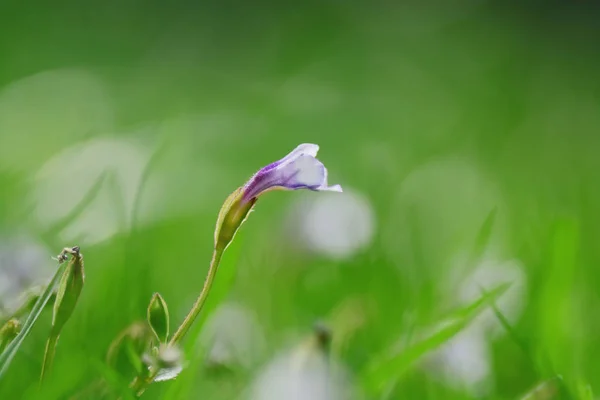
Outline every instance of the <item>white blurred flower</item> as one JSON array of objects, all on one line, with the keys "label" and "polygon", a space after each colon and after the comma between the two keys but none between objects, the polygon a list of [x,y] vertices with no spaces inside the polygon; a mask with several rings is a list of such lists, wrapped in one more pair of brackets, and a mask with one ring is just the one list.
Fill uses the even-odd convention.
[{"label": "white blurred flower", "polygon": [[[489,291],[505,283],[510,285],[506,291],[496,300],[495,304],[501,313],[507,318],[508,322],[512,324],[516,323],[521,314],[526,303],[527,287],[527,280],[524,270],[518,260],[511,260],[502,262],[492,259],[487,259],[480,263],[471,274],[462,281],[458,293],[460,305],[469,305],[482,296],[482,288]],[[506,333],[504,328],[500,324],[492,309],[488,307],[479,315],[473,323],[479,325],[483,332],[498,336]]]},{"label": "white blurred flower", "polygon": [[490,391],[492,383],[492,375],[491,356],[489,346],[481,330],[474,326],[470,326],[459,333],[441,347],[426,355],[423,361],[423,365],[432,375],[455,389],[466,390],[475,396],[483,396]]},{"label": "white blurred flower", "polygon": [[204,348],[208,349],[207,360],[209,364],[228,365],[239,365],[248,368],[259,359],[266,348],[266,342],[260,325],[250,310],[240,304],[226,303],[218,308],[212,315],[205,325],[199,338]]},{"label": "white blurred flower", "polygon": [[323,194],[319,196],[306,197],[293,205],[290,214],[289,229],[292,241],[295,245],[299,245],[309,251],[334,259],[347,259],[370,244],[375,230],[375,214],[367,198],[352,190],[345,190],[344,193],[337,193],[333,195]]},{"label": "white blurred flower", "polygon": [[42,245],[24,235],[6,236],[0,238],[0,311],[5,310],[12,313],[20,304],[24,299],[23,293],[35,286],[43,284],[51,277],[54,271],[52,267],[55,263],[51,260],[51,253]]},{"label": "white blurred flower", "polygon": [[341,365],[327,360],[321,352],[301,347],[280,355],[267,365],[252,385],[247,399],[252,400],[349,400],[358,398],[351,383]]},{"label": "white blurred flower", "polygon": [[[506,333],[491,308],[487,306],[468,326],[449,341],[425,357],[424,364],[425,369],[452,387],[468,389],[475,396],[483,396],[494,386],[490,345],[490,340]],[[512,284],[494,303],[511,324],[516,323],[522,312],[525,303],[526,287],[526,277],[520,264],[515,260],[503,262],[490,259],[479,264],[475,270],[456,284],[459,290],[450,291],[457,297],[454,302],[460,306],[466,306],[473,303],[482,296],[482,288],[489,291],[505,283]]]}]

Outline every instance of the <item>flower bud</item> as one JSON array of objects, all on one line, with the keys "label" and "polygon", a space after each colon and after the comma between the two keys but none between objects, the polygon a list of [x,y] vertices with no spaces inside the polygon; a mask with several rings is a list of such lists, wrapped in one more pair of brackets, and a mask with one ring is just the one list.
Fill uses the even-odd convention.
[{"label": "flower bud", "polygon": [[243,197],[244,193],[241,186],[229,196],[225,201],[219,213],[215,231],[215,249],[224,251],[233,239],[236,233],[247,217],[256,202],[256,198],[253,198],[248,201],[244,201]]},{"label": "flower bud", "polygon": [[53,310],[52,327],[53,335],[58,335],[61,331],[65,324],[71,316],[75,308],[84,284],[85,278],[83,258],[80,250],[77,246],[63,251],[72,255],[72,256],[62,275],[57,292]]},{"label": "flower bud", "polygon": [[147,321],[154,334],[159,342],[165,342],[168,340],[169,330],[169,314],[167,304],[159,293],[155,293],[152,297],[147,309]]},{"label": "flower bud", "polygon": [[5,322],[5,323],[0,329],[0,352],[17,336],[21,329],[21,324],[19,320],[12,318]]}]

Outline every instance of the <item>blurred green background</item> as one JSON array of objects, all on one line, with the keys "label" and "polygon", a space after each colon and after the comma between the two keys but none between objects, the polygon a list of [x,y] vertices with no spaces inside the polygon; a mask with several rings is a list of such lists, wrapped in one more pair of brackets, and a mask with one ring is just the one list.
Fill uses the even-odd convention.
[{"label": "blurred green background", "polygon": [[[600,15],[592,2],[423,1],[194,2],[186,1],[23,2],[4,0],[0,5],[0,299],[7,310],[21,292],[51,276],[56,266],[50,258],[66,246],[80,245],[86,261],[86,283],[79,305],[60,339],[53,376],[42,395],[36,390],[51,313],[45,313],[0,383],[0,399],[67,399],[108,373],[102,366],[109,344],[128,324],[143,318],[152,293],[159,291],[168,302],[174,331],[201,289],[210,259],[215,218],[225,197],[259,168],[284,156],[300,143],[318,143],[332,183],[342,184],[345,194],[275,193],[262,197],[216,276],[236,276],[230,289],[222,277],[208,312],[186,342],[187,367],[177,380],[151,385],[144,399],[249,399],[248,388],[258,385],[275,394],[256,395],[254,399],[517,399],[545,380],[561,375],[565,390],[555,398],[591,398],[590,389],[600,393],[600,249],[600,158]],[[306,338],[317,320],[327,321],[333,333],[335,362],[352,394],[320,395],[320,372],[263,379],[270,364]],[[402,368],[392,362],[380,364],[385,388],[369,389],[364,376],[384,356],[399,354],[432,331],[451,313],[479,298],[481,285],[490,290],[505,282],[513,283],[496,304],[511,326],[510,333],[488,309],[453,337],[445,338]],[[214,370],[206,360],[219,353],[229,371]],[[92,390],[82,398],[99,398]]]}]

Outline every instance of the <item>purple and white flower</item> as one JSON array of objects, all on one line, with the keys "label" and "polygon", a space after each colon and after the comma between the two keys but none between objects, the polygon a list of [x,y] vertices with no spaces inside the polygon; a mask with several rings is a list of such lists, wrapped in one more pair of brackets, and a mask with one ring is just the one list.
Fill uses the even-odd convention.
[{"label": "purple and white flower", "polygon": [[329,186],[327,180],[327,170],[323,164],[315,158],[320,147],[315,144],[301,144],[286,156],[280,160],[272,163],[266,166],[253,175],[243,188],[243,202],[248,202],[256,198],[264,192],[272,190],[288,190],[307,189],[315,191],[325,191],[342,192],[341,185],[335,185]]},{"label": "purple and white flower", "polygon": [[229,244],[255,204],[259,195],[272,190],[289,190],[306,189],[314,191],[326,191],[343,192],[340,185],[329,186],[327,180],[327,170],[324,165],[315,158],[320,146],[313,144],[301,144],[285,157],[266,166],[253,175],[245,185],[238,188],[225,200],[218,217],[215,232],[215,249],[224,250]]}]

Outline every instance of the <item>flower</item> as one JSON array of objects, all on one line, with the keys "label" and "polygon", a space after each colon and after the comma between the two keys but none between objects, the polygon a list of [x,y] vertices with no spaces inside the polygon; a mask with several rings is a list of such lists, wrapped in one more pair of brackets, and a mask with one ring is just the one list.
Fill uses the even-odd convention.
[{"label": "flower", "polygon": [[306,189],[314,191],[324,191],[343,192],[340,185],[329,186],[327,180],[327,170],[324,166],[316,157],[319,147],[315,144],[301,144],[283,158],[266,166],[253,175],[245,185],[237,189],[227,198],[219,214],[215,234],[215,248],[223,250],[227,247],[253,207],[258,197],[265,192],[273,190],[289,190]]},{"label": "flower", "polygon": [[343,192],[340,185],[328,186],[327,177],[327,170],[321,162],[315,158],[320,147],[315,144],[301,144],[286,156],[280,160],[272,163],[266,166],[253,175],[243,188],[243,201],[248,202],[269,190],[280,189],[286,190],[307,189],[315,191],[326,191]]}]

